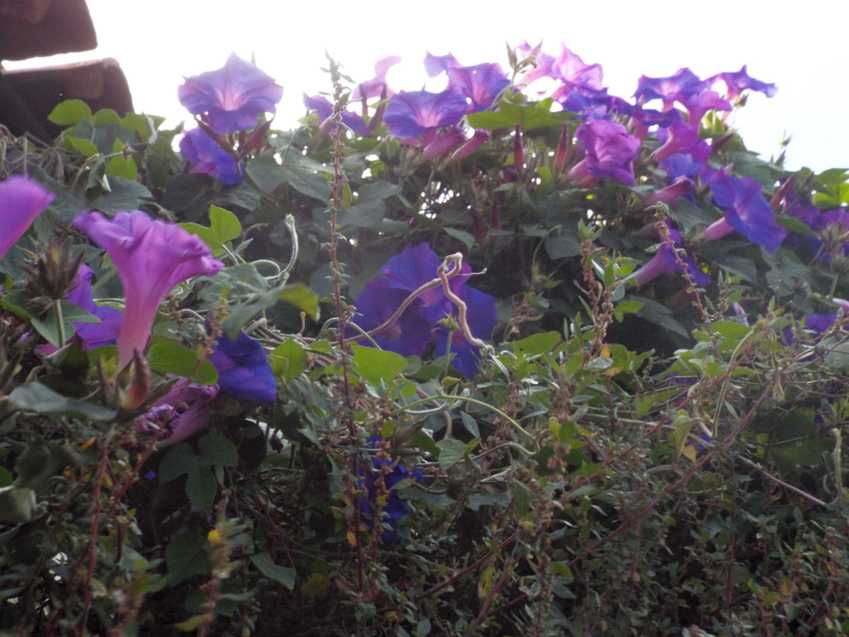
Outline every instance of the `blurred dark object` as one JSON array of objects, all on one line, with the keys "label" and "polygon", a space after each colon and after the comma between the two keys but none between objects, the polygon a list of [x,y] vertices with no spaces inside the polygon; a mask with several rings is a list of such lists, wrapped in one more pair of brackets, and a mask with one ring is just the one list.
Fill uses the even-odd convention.
[{"label": "blurred dark object", "polygon": [[[44,140],[53,138],[61,130],[47,121],[47,116],[56,104],[65,99],[77,98],[86,101],[94,111],[103,108],[110,108],[122,115],[133,111],[132,100],[126,79],[117,61],[109,58],[95,61],[33,69],[10,71],[0,70],[0,122],[16,134],[27,132]],[[0,0],[0,60],[20,60],[32,57],[89,50],[96,47],[97,41],[92,21],[85,0]]]}]

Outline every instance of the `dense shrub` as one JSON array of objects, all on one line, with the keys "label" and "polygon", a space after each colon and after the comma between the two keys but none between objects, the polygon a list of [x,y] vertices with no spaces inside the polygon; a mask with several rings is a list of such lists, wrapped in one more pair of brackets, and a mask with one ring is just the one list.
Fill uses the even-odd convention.
[{"label": "dense shrub", "polygon": [[509,68],[427,55],[426,70],[447,83],[444,92],[392,92],[384,77],[394,58],[378,62],[374,79],[354,84],[330,59],[328,95],[304,98],[308,113],[297,130],[277,131],[270,120],[283,89],[259,69],[233,55],[223,69],[187,79],[178,94],[198,126],[167,131],[158,117],[91,110],[78,100],[61,103],[50,116],[65,132],[52,143],[3,134],[0,175],[0,269],[6,274],[0,308],[0,635],[161,635],[195,631],[203,635],[815,635],[849,633],[849,554],[844,466],[849,358],[846,323],[849,172],[787,171],[780,156],[767,161],[748,149],[728,118],[755,91],[771,96],[776,88],[741,71],[700,79],[685,68],[667,78],[641,78],[632,101],[607,94],[600,70],[564,48],[557,57],[526,45],[510,50]]}]

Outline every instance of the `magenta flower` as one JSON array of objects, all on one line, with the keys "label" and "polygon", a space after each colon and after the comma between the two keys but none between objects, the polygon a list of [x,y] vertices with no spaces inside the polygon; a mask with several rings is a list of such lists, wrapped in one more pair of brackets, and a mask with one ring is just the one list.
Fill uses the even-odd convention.
[{"label": "magenta flower", "polygon": [[561,54],[557,57],[541,52],[540,46],[532,47],[526,42],[517,47],[517,52],[526,57],[533,56],[536,67],[525,75],[522,80],[522,85],[527,86],[539,79],[546,77],[560,82],[569,87],[582,86],[598,90],[602,90],[603,73],[600,64],[587,64],[576,54],[570,51],[566,46],[561,44]]},{"label": "magenta flower", "polygon": [[190,173],[199,174],[207,174],[227,186],[236,185],[242,181],[243,175],[242,169],[234,157],[223,148],[201,128],[196,128],[185,133],[180,142],[180,150],[182,155],[191,165]]},{"label": "magenta flower", "polygon": [[401,58],[397,56],[389,56],[378,60],[375,64],[375,77],[359,84],[353,91],[351,97],[352,100],[367,100],[374,97],[384,97],[391,96],[392,94],[388,87],[386,80],[386,74],[392,67],[400,62]]},{"label": "magenta flower", "polygon": [[[372,330],[386,321],[409,295],[421,285],[435,278],[441,261],[429,246],[423,243],[407,249],[391,258],[364,288],[355,303],[361,316],[356,322],[364,329]],[[436,355],[447,353],[449,345],[449,331],[438,323],[446,316],[456,317],[456,309],[443,292],[441,287],[434,287],[420,295],[394,323],[374,336],[378,344],[385,349],[404,355],[423,356],[430,346],[435,346]],[[474,336],[483,339],[489,338],[496,322],[495,299],[465,284],[472,269],[464,263],[462,273],[450,280],[451,290],[467,303],[469,326]],[[459,331],[451,336],[450,349],[453,355],[452,365],[470,378],[477,372],[479,361],[477,350]]]},{"label": "magenta flower", "polygon": [[[672,247],[662,242],[653,257],[630,276],[639,287],[649,283],[663,274],[681,272],[682,269]],[[684,260],[689,273],[697,285],[706,286],[711,282],[711,278],[701,271],[694,259],[688,254]],[[676,230],[670,227],[669,234],[675,246],[681,246],[683,242],[682,235]]]},{"label": "magenta flower", "polygon": [[431,136],[441,128],[453,126],[461,120],[467,109],[466,98],[456,90],[450,88],[440,93],[432,93],[425,91],[402,91],[391,98],[385,112],[384,120],[391,134],[398,138],[411,143],[431,141],[426,137]]},{"label": "magenta flower", "polygon": [[638,156],[641,141],[628,133],[623,125],[607,120],[593,120],[582,125],[577,129],[576,136],[583,145],[586,157],[571,169],[568,176],[577,185],[584,187],[593,185],[601,178],[608,177],[627,185],[635,184],[633,160]]},{"label": "magenta flower", "polygon": [[142,416],[137,419],[136,428],[141,431],[155,433],[160,437],[159,446],[163,447],[173,445],[185,440],[208,426],[211,413],[210,404],[220,391],[216,385],[200,385],[192,383],[186,379],[179,379],[172,387],[168,393],[163,396]]},{"label": "magenta flower", "polygon": [[126,303],[124,317],[118,337],[119,363],[124,366],[132,359],[135,351],[144,351],[159,305],[175,285],[197,275],[215,275],[224,265],[213,257],[207,245],[199,238],[188,233],[177,225],[152,219],[142,211],[120,212],[111,220],[96,212],[88,212],[77,217],[73,226],[87,234],[92,241],[108,252],[122,281]]},{"label": "magenta flower", "polygon": [[782,243],[787,233],[775,220],[773,211],[763,194],[761,185],[752,179],[747,177],[739,178],[731,175],[723,169],[708,175],[706,180],[711,192],[714,202],[724,213],[723,218],[715,222],[704,231],[704,238],[709,241],[719,239],[735,231],[745,236],[752,242],[762,246],[769,252],[774,252]]},{"label": "magenta flower", "polygon": [[[320,122],[319,127],[321,131],[329,134],[333,133],[334,125],[332,117],[333,113],[333,104],[326,98],[322,96],[311,96],[304,95],[303,102],[306,107],[317,114]],[[369,135],[369,128],[364,119],[360,115],[346,110],[341,113],[342,122],[345,126],[358,135],[365,137]]]},{"label": "magenta flower", "polygon": [[739,71],[720,73],[714,76],[711,80],[720,80],[724,82],[727,88],[726,93],[729,100],[733,100],[740,96],[744,90],[752,90],[762,92],[768,97],[773,97],[777,91],[776,84],[766,83],[753,78],[748,75],[746,64]]},{"label": "magenta flower", "polygon": [[269,76],[253,65],[232,54],[224,66],[220,69],[188,78],[178,91],[179,100],[192,114],[197,115],[216,133],[225,134],[254,127],[258,116],[266,112],[274,112],[277,104],[282,97],[283,89]]},{"label": "magenta flower", "polygon": [[652,192],[645,200],[646,205],[649,205],[660,202],[664,203],[668,205],[680,198],[685,197],[693,193],[694,189],[694,184],[692,180],[685,176],[681,176],[674,180],[672,184],[662,189]]},{"label": "magenta flower", "polygon": [[46,209],[55,196],[46,190],[37,183],[25,177],[13,176],[0,183],[0,259],[2,259],[15,242],[23,235],[38,215]]}]

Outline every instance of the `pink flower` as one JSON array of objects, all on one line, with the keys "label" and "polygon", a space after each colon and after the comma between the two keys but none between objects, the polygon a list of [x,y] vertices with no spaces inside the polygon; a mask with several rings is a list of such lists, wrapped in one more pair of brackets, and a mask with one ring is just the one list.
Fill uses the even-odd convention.
[{"label": "pink flower", "polygon": [[35,182],[25,177],[14,176],[0,183],[0,259],[2,259],[11,247],[26,231],[38,215],[50,204],[54,196]]}]

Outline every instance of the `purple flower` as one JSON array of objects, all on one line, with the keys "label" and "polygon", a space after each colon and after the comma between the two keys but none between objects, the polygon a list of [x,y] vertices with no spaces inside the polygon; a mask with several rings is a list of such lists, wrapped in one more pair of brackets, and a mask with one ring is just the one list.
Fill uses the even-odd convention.
[{"label": "purple flower", "polygon": [[[303,102],[306,107],[317,114],[320,122],[319,127],[321,131],[330,134],[334,133],[333,110],[333,104],[326,98],[322,96],[311,96],[304,95]],[[342,123],[358,135],[365,137],[369,135],[369,128],[364,119],[358,114],[348,111],[342,111],[341,116]]]},{"label": "purple flower", "polygon": [[745,236],[752,242],[762,246],[769,252],[774,252],[781,244],[787,233],[775,220],[773,211],[763,194],[761,185],[749,177],[738,178],[723,170],[711,173],[707,180],[714,202],[724,212],[724,217],[707,228],[704,233],[704,238],[709,241],[721,238],[735,231]]},{"label": "purple flower", "polygon": [[773,97],[777,91],[776,84],[766,83],[753,78],[748,75],[746,64],[739,71],[720,73],[714,76],[711,80],[720,80],[724,82],[727,88],[726,93],[729,100],[734,100],[745,90],[752,90],[762,92],[768,97]]},{"label": "purple flower", "polygon": [[635,96],[640,104],[656,99],[662,100],[664,110],[671,109],[675,101],[682,101],[695,95],[708,88],[710,83],[702,80],[687,68],[680,68],[673,76],[655,78],[645,76],[641,76],[638,82],[638,86]]},{"label": "purple flower", "polygon": [[732,108],[731,104],[714,91],[710,90],[705,90],[695,95],[689,96],[681,100],[688,112],[688,122],[695,127],[698,128],[705,114],[710,110],[730,111]]},{"label": "purple flower", "polygon": [[191,165],[191,172],[197,174],[208,174],[223,184],[229,186],[236,185],[242,181],[243,175],[241,168],[234,157],[223,148],[201,128],[196,128],[185,133],[180,142],[180,150],[183,156]]},{"label": "purple flower", "polygon": [[681,176],[674,180],[672,184],[662,189],[652,192],[645,200],[646,205],[650,205],[659,202],[670,204],[682,197],[685,197],[693,193],[694,189],[693,181],[685,176]]},{"label": "purple flower", "polygon": [[[426,243],[408,248],[390,259],[364,288],[355,303],[361,315],[357,322],[364,330],[372,330],[384,323],[413,291],[436,277],[441,261]],[[438,323],[446,316],[457,318],[457,310],[439,286],[428,290],[416,298],[397,320],[388,327],[374,335],[375,341],[383,348],[404,355],[423,356],[430,345],[434,345],[439,356],[448,350],[447,330]],[[465,263],[461,274],[450,279],[451,290],[467,304],[467,320],[473,336],[482,339],[489,338],[496,322],[495,299],[465,284],[471,269]],[[477,371],[479,363],[477,349],[459,333],[452,337],[450,349],[453,355],[452,366],[471,378]]]},{"label": "purple flower", "polygon": [[633,161],[639,153],[640,140],[628,133],[623,125],[607,120],[594,120],[581,125],[577,130],[576,137],[584,145],[585,157],[569,171],[569,178],[576,184],[583,187],[595,184],[599,178],[608,177],[627,185],[635,184]]},{"label": "purple flower", "polygon": [[392,135],[407,142],[420,143],[430,134],[434,134],[439,128],[456,125],[467,111],[467,103],[465,97],[454,89],[450,88],[440,93],[432,93],[424,91],[401,92],[392,97],[386,109],[384,120]]},{"label": "purple flower", "polygon": [[399,495],[396,487],[405,480],[424,481],[424,476],[420,468],[409,469],[399,460],[392,460],[381,448],[385,446],[381,435],[370,436],[368,441],[371,448],[379,450],[371,459],[371,466],[360,470],[367,495],[359,497],[357,502],[362,516],[372,529],[374,525],[375,509],[379,508],[382,515],[381,523],[384,529],[380,539],[385,543],[396,543],[399,539],[398,531],[400,523],[410,514],[410,506]]},{"label": "purple flower", "polygon": [[123,318],[123,312],[113,307],[96,305],[93,299],[92,287],[93,271],[86,264],[80,264],[75,284],[68,294],[67,300],[73,304],[85,310],[99,319],[99,323],[76,322],[74,326],[77,336],[82,340],[86,350],[113,344],[117,338]]},{"label": "purple flower", "polygon": [[232,54],[224,66],[220,69],[188,78],[178,91],[179,100],[192,114],[200,116],[215,133],[225,134],[254,127],[258,116],[266,112],[274,112],[277,104],[282,97],[283,89],[269,76],[253,65]]},{"label": "purple flower", "polygon": [[652,161],[659,162],[675,154],[687,154],[696,162],[703,165],[711,154],[711,147],[700,137],[698,126],[692,125],[688,122],[678,120],[667,129],[663,129],[659,132],[665,140],[661,147],[654,151],[650,157]]},{"label": "purple flower", "polygon": [[214,385],[197,385],[185,379],[179,379],[172,387],[169,392],[155,402],[147,412],[136,420],[136,428],[141,431],[154,432],[160,437],[159,446],[168,446],[182,442],[208,426],[211,411],[210,403],[218,393],[218,387]]},{"label": "purple flower", "polygon": [[451,53],[441,56],[436,56],[427,51],[424,63],[425,68],[429,77],[434,77],[450,69],[462,66],[456,58]]},{"label": "purple flower", "polygon": [[544,77],[559,81],[568,86],[579,85],[598,90],[602,89],[603,72],[600,64],[586,64],[580,57],[569,50],[566,46],[561,44],[561,54],[557,57],[541,52],[539,46],[533,48],[526,42],[517,47],[517,51],[525,57],[533,56],[537,66],[522,78],[522,85],[527,86]]},{"label": "purple flower", "polygon": [[[681,272],[682,269],[672,247],[664,242],[660,244],[656,253],[651,259],[630,276],[638,286],[642,286],[652,281],[663,274]],[[696,284],[703,287],[708,285],[711,281],[710,277],[702,272],[693,258],[688,254],[684,260],[688,271]],[[670,228],[669,233],[675,245],[680,247],[683,243],[683,238],[677,230]]]},{"label": "purple flower", "polygon": [[390,56],[377,61],[375,65],[375,77],[359,84],[352,93],[351,100],[367,100],[374,97],[386,97],[392,94],[388,87],[385,77],[390,68],[400,62],[402,58],[395,56]]},{"label": "purple flower", "polygon": [[241,331],[233,341],[223,334],[218,340],[214,351],[209,358],[218,372],[218,385],[222,391],[240,400],[267,403],[273,403],[276,399],[277,386],[275,377],[267,359],[267,354],[261,343]]},{"label": "purple flower", "polygon": [[464,67],[455,67],[447,69],[450,87],[463,94],[471,102],[468,108],[468,112],[475,112],[485,110],[491,107],[499,95],[511,84],[498,64],[481,64],[476,66]]},{"label": "purple flower", "polygon": [[96,212],[83,213],[74,221],[74,227],[86,233],[93,242],[108,252],[122,282],[126,301],[124,318],[117,340],[120,364],[125,365],[133,358],[134,352],[144,350],[160,304],[175,285],[197,275],[214,275],[224,266],[221,262],[213,258],[209,249],[203,241],[174,224],[152,219],[142,211],[120,212],[111,220]]},{"label": "purple flower", "polygon": [[0,260],[4,257],[13,244],[23,235],[38,215],[46,209],[55,196],[46,190],[37,183],[25,177],[17,176],[12,176],[0,183]]}]

